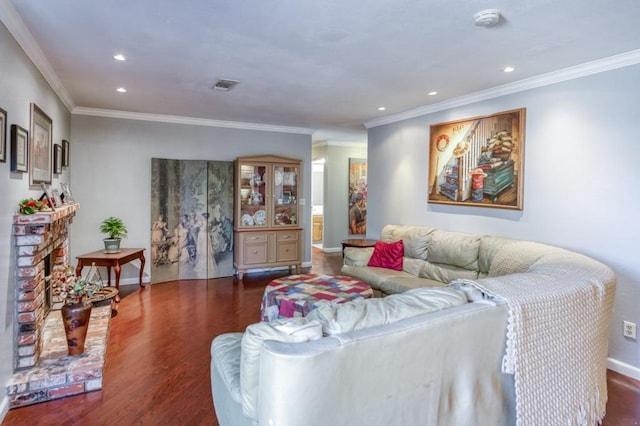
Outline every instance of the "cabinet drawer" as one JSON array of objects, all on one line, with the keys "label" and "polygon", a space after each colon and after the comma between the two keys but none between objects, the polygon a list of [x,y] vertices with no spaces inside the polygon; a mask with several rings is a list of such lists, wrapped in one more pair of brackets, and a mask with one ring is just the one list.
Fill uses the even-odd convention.
[{"label": "cabinet drawer", "polygon": [[242,236],[244,243],[266,243],[267,241],[267,233],[255,233],[251,232],[253,233],[244,233]]},{"label": "cabinet drawer", "polygon": [[244,251],[243,256],[245,264],[258,264],[267,262],[267,244],[258,244],[256,245],[248,245],[244,247]]},{"label": "cabinet drawer", "polygon": [[278,242],[276,250],[276,261],[280,262],[293,261],[298,261],[299,257],[298,241],[292,241],[290,242]]},{"label": "cabinet drawer", "polygon": [[280,242],[293,241],[297,241],[298,239],[299,232],[297,231],[292,231],[290,232],[285,231],[281,232],[277,232],[277,241]]}]

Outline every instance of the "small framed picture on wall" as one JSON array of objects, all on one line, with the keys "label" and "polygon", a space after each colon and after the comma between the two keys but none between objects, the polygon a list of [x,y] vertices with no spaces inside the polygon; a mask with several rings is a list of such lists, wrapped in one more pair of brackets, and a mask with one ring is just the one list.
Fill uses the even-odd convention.
[{"label": "small framed picture on wall", "polygon": [[11,125],[11,172],[28,172],[28,131],[20,126],[15,124]]},{"label": "small framed picture on wall", "polygon": [[62,167],[68,167],[69,165],[70,151],[70,142],[67,140],[62,140]]},{"label": "small framed picture on wall", "polygon": [[54,163],[53,173],[56,174],[61,174],[62,172],[63,150],[61,145],[55,143],[54,148]]},{"label": "small framed picture on wall", "polygon": [[5,110],[0,108],[0,162],[6,162],[7,152],[6,136],[7,130],[7,114]]}]

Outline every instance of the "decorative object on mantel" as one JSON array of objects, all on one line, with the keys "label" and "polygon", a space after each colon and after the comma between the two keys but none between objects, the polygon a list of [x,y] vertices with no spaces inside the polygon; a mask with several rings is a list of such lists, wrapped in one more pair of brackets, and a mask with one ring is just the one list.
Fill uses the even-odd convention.
[{"label": "decorative object on mantel", "polygon": [[18,212],[21,214],[29,215],[44,211],[52,211],[49,205],[47,199],[42,200],[42,201],[31,198],[21,200],[18,207]]},{"label": "decorative object on mantel", "polygon": [[108,238],[104,238],[105,253],[116,253],[120,252],[120,242],[122,238],[126,238],[128,234],[127,229],[122,219],[111,216],[104,220],[103,221],[100,226],[100,231],[108,236]]},{"label": "decorative object on mantel", "polygon": [[50,281],[52,295],[54,299],[61,299],[65,302],[61,309],[61,314],[65,330],[69,355],[78,355],[84,352],[86,339],[92,307],[91,298],[94,294],[102,288],[102,280],[91,281],[90,279],[77,276],[70,265],[65,265],[60,268],[54,269],[53,273],[48,277]]}]

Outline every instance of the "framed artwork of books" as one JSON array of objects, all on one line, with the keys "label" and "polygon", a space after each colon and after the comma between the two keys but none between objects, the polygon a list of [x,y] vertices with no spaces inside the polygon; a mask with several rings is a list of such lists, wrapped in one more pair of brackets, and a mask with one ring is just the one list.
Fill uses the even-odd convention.
[{"label": "framed artwork of books", "polygon": [[430,130],[428,181],[428,203],[497,208],[519,210],[523,209],[524,143],[525,137],[525,108],[485,116],[431,125]]}]

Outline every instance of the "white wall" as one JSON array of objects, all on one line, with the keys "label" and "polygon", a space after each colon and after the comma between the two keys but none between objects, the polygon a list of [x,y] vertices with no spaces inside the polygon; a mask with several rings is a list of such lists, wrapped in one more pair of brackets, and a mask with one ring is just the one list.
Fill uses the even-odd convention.
[{"label": "white wall", "polygon": [[[41,194],[41,190],[29,188],[29,175],[25,173],[10,173],[10,124],[17,124],[30,131],[30,102],[36,103],[52,120],[53,143],[61,144],[61,139],[70,139],[70,114],[56,96],[54,92],[12,37],[4,25],[0,23],[0,108],[7,110],[7,161],[0,164],[0,353],[0,420],[7,409],[6,389],[4,385],[13,372],[13,344],[14,322],[15,254],[12,235],[13,216],[16,212],[19,201],[29,197],[38,198]],[[59,176],[53,175],[52,188],[59,188],[59,183],[68,181],[68,169],[63,169],[63,174]]]},{"label": "white wall", "polygon": [[[303,208],[304,214],[300,224],[305,228],[303,246],[303,263],[311,264],[310,238],[311,233],[311,135],[163,123],[158,122],[77,115],[72,115],[71,164],[72,168],[71,191],[81,207],[75,219],[71,232],[72,256],[100,249],[104,237],[98,230],[100,222],[108,216],[121,217],[129,229],[129,236],[121,244],[126,247],[145,247],[148,259],[150,241],[150,216],[151,158],[232,161],[238,156],[268,154],[282,155],[303,160],[303,195],[308,201]],[[137,282],[138,270],[136,264],[123,266],[122,275],[123,283]],[[150,270],[148,261],[145,269],[148,276]]]},{"label": "white wall", "polygon": [[[493,234],[548,243],[584,253],[610,266],[617,274],[618,284],[609,341],[612,366],[625,374],[640,378],[640,355],[637,342],[622,337],[622,320],[640,323],[640,259],[638,213],[640,209],[640,192],[638,188],[638,165],[640,157],[640,64],[623,68],[419,117],[370,129],[368,134],[369,186],[368,235],[375,238],[386,223],[427,225],[446,230],[485,234]],[[524,208],[521,212],[487,208],[427,205],[428,132],[431,124],[499,112],[526,107]]]}]

